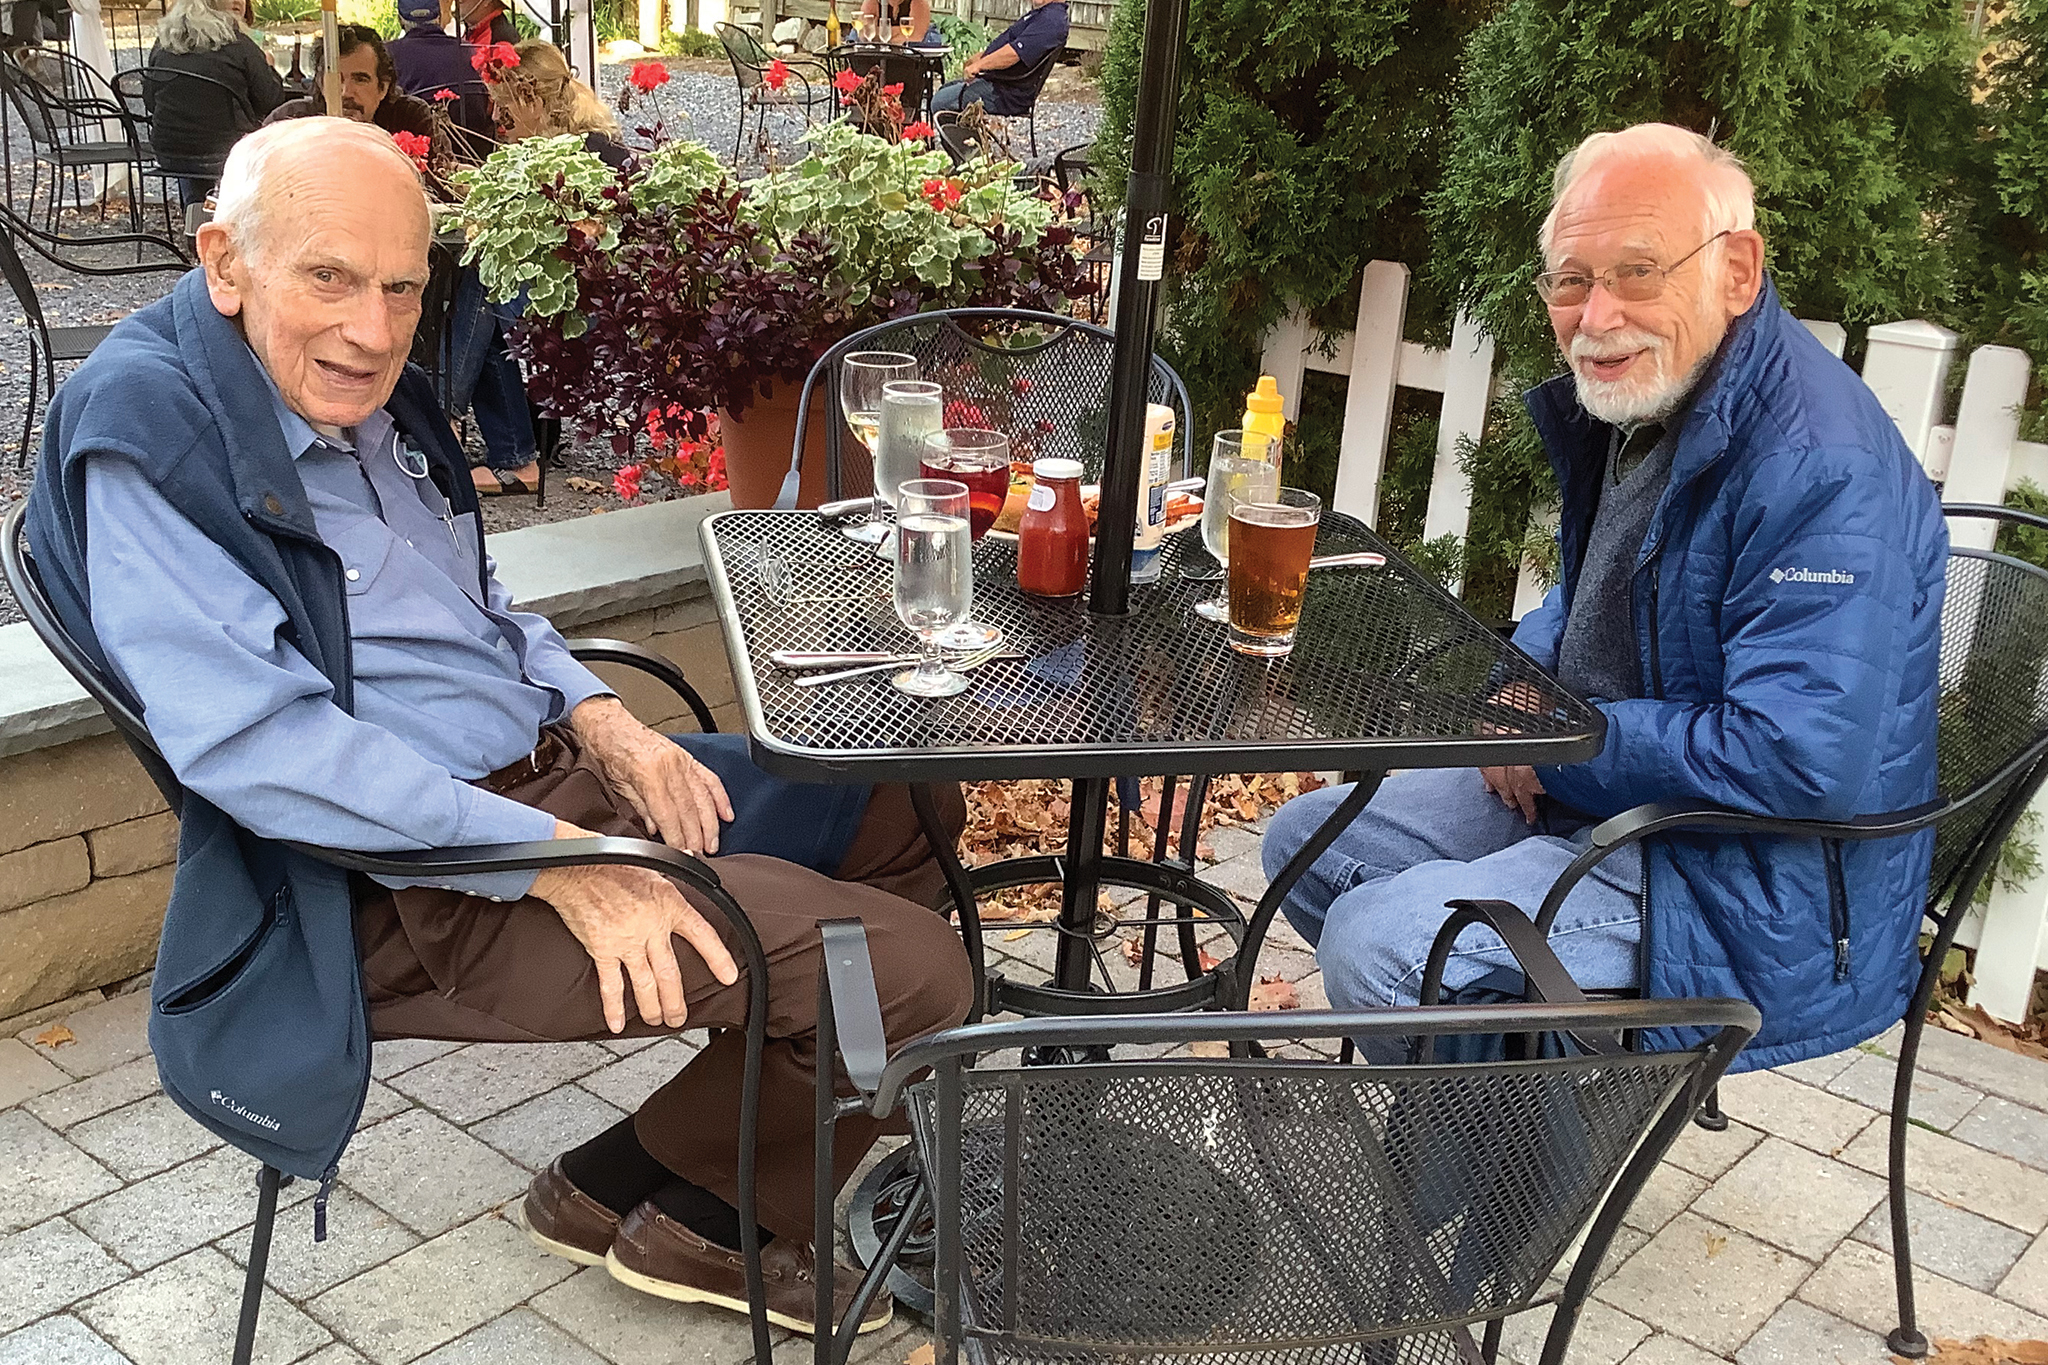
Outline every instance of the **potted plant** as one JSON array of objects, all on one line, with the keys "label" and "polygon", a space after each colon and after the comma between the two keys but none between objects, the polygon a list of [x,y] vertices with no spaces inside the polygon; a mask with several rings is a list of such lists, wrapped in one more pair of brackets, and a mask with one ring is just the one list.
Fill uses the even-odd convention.
[{"label": "potted plant", "polygon": [[[978,305],[1056,309],[1091,291],[1055,202],[1016,187],[1014,164],[976,161],[960,168],[913,136],[907,141],[834,122],[808,131],[805,158],[740,185],[700,143],[662,140],[615,173],[573,137],[531,139],[505,146],[464,176],[467,253],[492,298],[526,300],[514,340],[535,397],[591,438],[606,435],[623,455],[642,431],[660,441],[704,442],[714,412],[736,505],[768,506],[788,469],[800,383],[824,349],[861,326],[931,308]],[[852,101],[888,99],[869,79]],[[867,123],[894,133],[885,116]]]}]

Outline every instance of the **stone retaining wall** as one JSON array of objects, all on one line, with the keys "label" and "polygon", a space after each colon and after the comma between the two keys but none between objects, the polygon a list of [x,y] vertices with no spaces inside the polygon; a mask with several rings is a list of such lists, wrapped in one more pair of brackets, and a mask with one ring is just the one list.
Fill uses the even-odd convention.
[{"label": "stone retaining wall", "polygon": [[[134,757],[82,693],[61,698],[47,676],[57,666],[43,654],[34,675],[0,665],[0,712],[0,734],[34,746],[0,756],[0,1020],[136,975],[152,966],[172,876],[177,834],[176,820]],[[710,707],[721,731],[741,729],[731,674],[696,552],[696,522],[725,500],[705,498],[698,507],[664,504],[494,536],[490,544],[502,577],[526,607],[548,613],[570,638],[620,638],[652,648],[678,663]],[[597,670],[643,720],[661,730],[694,730],[696,722],[666,688],[634,670],[609,665]],[[39,733],[57,742],[18,738]]]}]

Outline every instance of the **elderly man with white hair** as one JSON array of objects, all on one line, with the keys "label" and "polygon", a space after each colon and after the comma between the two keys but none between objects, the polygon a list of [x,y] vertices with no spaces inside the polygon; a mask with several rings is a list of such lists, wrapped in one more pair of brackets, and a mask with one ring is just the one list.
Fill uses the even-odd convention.
[{"label": "elderly man with white hair", "polygon": [[[1910,807],[1935,794],[1935,701],[1947,540],[1935,492],[1869,389],[1782,307],[1766,274],[1750,181],[1736,158],[1688,130],[1653,123],[1589,137],[1558,166],[1535,284],[1570,372],[1527,396],[1561,488],[1560,585],[1517,627],[1515,643],[1607,718],[1603,752],[1575,766],[1396,773],[1296,887],[1283,909],[1317,951],[1333,1004],[1351,1008],[1415,1002],[1431,943],[1453,899],[1504,898],[1532,915],[1598,821],[1647,802],[1708,803],[1775,817],[1835,820]],[[1612,855],[1565,899],[1548,941],[1582,989],[1749,997],[1764,1025],[1737,1067],[1776,1065],[1847,1047],[1896,1021],[1911,991],[1932,835],[1876,843],[1678,834]],[[1521,994],[1521,970],[1496,935],[1468,929],[1445,969],[1445,994],[1471,1000]],[[1285,865],[1341,799],[1343,788],[1306,795],[1279,812],[1262,850],[1269,875]]]},{"label": "elderly man with white hair", "polygon": [[[535,1180],[522,1209],[535,1242],[653,1295],[747,1309],[740,1253],[738,1120],[748,991],[723,921],[662,877],[640,869],[583,866],[418,884],[348,881],[292,843],[379,851],[613,835],[656,839],[705,856],[753,922],[770,961],[756,1180],[771,1320],[809,1331],[819,1270],[810,1244],[820,919],[858,918],[867,928],[891,1045],[960,1022],[972,990],[962,941],[927,905],[943,884],[904,790],[783,783],[750,765],[740,736],[661,737],[637,722],[540,616],[516,611],[485,550],[473,484],[426,376],[406,365],[428,269],[429,213],[417,172],[382,130],[348,120],[309,117],[252,133],[228,159],[213,220],[197,238],[202,267],[118,327],[53,400],[27,527],[54,609],[135,705],[181,787],[179,861],[154,980],[150,1036],[166,1092],[214,1133],[288,1173],[320,1180],[315,1232],[368,1091],[372,1037],[522,1042],[659,1036],[689,1025],[721,1031],[626,1118],[564,1154]],[[841,1124],[834,1168],[843,1180],[882,1129],[860,1120]]]}]

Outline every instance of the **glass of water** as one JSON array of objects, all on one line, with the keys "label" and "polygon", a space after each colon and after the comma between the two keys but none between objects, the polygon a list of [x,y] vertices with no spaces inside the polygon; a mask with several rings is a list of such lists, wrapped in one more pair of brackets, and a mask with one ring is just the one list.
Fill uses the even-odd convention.
[{"label": "glass of water", "polygon": [[[872,458],[877,450],[884,386],[891,381],[918,379],[920,371],[916,357],[903,353],[873,351],[848,354],[840,362],[838,380],[840,404],[847,425]],[[887,536],[887,526],[877,519],[844,527],[841,533],[858,542],[879,545]]]},{"label": "glass of water", "polygon": [[898,486],[921,476],[926,437],[940,429],[942,414],[942,390],[939,384],[916,380],[892,380],[883,384],[878,431],[874,453],[874,483],[876,492],[892,509],[896,507]]},{"label": "glass of water", "polygon": [[[1201,524],[1202,539],[1208,552],[1228,569],[1232,511],[1240,504],[1271,503],[1278,497],[1280,476],[1277,443],[1263,433],[1256,434],[1253,454],[1248,454],[1242,430],[1226,430],[1215,434],[1207,478]],[[1230,620],[1228,573],[1216,598],[1196,603],[1193,610],[1204,619],[1225,624]]]},{"label": "glass of water", "polygon": [[898,486],[893,601],[899,620],[920,638],[923,653],[917,667],[894,676],[894,687],[915,697],[953,696],[968,687],[968,679],[946,667],[939,636],[945,629],[971,616],[973,593],[968,488],[956,480],[911,479]]}]

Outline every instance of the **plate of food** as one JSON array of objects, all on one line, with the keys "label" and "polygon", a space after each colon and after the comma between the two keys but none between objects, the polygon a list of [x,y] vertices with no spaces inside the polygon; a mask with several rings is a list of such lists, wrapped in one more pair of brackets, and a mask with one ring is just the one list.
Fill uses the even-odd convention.
[{"label": "plate of food", "polygon": [[[1011,481],[1007,497],[988,535],[1014,539],[1034,482],[1029,461],[1013,461],[1011,467]],[[1182,491],[1169,492],[1166,503],[1166,534],[1177,533],[1199,524],[1204,503],[1198,494]],[[1095,484],[1083,484],[1081,488],[1082,503],[1092,530],[1098,514],[1100,487]]]}]

